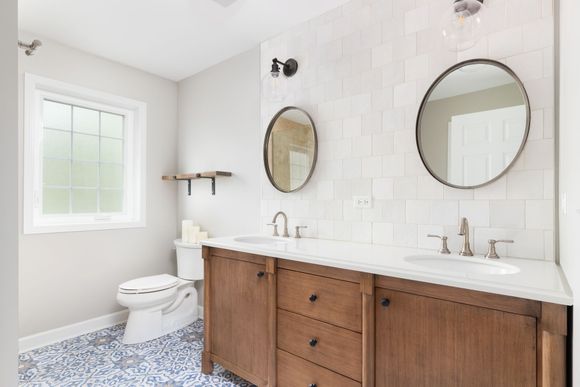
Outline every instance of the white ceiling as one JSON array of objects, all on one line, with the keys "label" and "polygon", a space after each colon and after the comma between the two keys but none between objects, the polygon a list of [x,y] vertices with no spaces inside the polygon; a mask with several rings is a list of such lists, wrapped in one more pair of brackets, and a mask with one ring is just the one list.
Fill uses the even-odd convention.
[{"label": "white ceiling", "polygon": [[[238,0],[229,6],[225,7],[212,0],[19,0],[19,26],[21,30],[49,38],[69,46],[85,51],[177,81],[187,77],[237,54],[243,52],[299,23],[314,17],[334,8],[349,0]],[[40,48],[37,55],[43,55]]]}]

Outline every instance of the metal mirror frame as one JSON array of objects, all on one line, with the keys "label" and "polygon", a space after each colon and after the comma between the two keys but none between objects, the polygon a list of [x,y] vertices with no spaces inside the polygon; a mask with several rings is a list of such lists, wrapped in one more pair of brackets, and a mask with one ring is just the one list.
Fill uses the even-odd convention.
[{"label": "metal mirror frame", "polygon": [[[503,63],[493,60],[480,58],[478,59],[472,59],[460,62],[450,67],[441,74],[437,78],[429,88],[422,100],[417,117],[416,124],[416,143],[422,163],[431,175],[434,178],[443,184],[458,189],[472,189],[482,187],[502,178],[518,159],[521,154],[526,143],[529,135],[531,116],[531,109],[528,95],[522,82],[512,69]],[[511,162],[495,177],[481,184],[470,186],[455,185],[439,177],[430,167],[422,150],[421,143],[421,123],[425,107],[432,93],[436,88],[448,75],[461,68],[472,64],[485,64],[495,66],[507,72],[514,80],[518,86],[523,97],[526,108],[526,120],[525,131],[519,149]]]},{"label": "metal mirror frame", "polygon": [[[308,183],[312,176],[317,163],[318,149],[318,140],[316,127],[312,118],[305,110],[294,106],[286,106],[276,113],[271,120],[269,124],[265,135],[263,149],[263,157],[266,173],[271,184],[280,192],[287,193],[295,192],[303,188]],[[269,166],[268,159],[269,140],[273,129],[276,122],[285,112],[291,110],[297,110],[304,114],[308,119],[311,125],[314,138],[314,151],[312,163],[309,173],[304,182],[297,188],[289,190],[285,190],[278,186],[275,181]]]}]

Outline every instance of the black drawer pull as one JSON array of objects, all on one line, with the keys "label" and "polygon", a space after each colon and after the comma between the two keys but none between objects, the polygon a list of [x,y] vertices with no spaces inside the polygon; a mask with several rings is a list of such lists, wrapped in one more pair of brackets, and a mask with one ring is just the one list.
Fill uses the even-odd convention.
[{"label": "black drawer pull", "polygon": [[313,383],[312,383],[307,386],[309,387],[317,387],[317,384]]},{"label": "black drawer pull", "polygon": [[260,272],[256,272],[258,273],[256,274],[258,278],[260,278],[264,277],[265,273],[264,271],[258,271]]},{"label": "black drawer pull", "polygon": [[390,300],[387,298],[383,298],[380,300],[380,304],[384,307],[388,307],[390,304]]},{"label": "black drawer pull", "polygon": [[309,344],[311,347],[315,347],[317,345],[318,341],[316,338],[312,338],[309,340]]},{"label": "black drawer pull", "polygon": [[309,301],[311,302],[315,302],[318,298],[318,296],[317,295],[313,293],[313,295],[312,293],[309,297]]}]

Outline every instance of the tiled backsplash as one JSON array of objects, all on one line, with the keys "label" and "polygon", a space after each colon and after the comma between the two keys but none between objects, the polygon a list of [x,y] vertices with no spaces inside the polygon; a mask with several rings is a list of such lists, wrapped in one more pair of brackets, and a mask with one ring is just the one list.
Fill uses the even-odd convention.
[{"label": "tiled backsplash", "polygon": [[[486,14],[486,36],[472,49],[459,53],[448,52],[443,45],[439,28],[441,17],[453,0],[352,0],[345,5],[265,42],[261,46],[261,74],[268,74],[272,58],[297,58],[300,67],[297,74],[288,81],[288,93],[284,102],[272,102],[262,97],[262,129],[265,133],[270,118],[284,105],[294,105],[306,109],[316,122],[319,139],[319,158],[315,173],[307,186],[296,193],[283,194],[273,189],[264,173],[262,181],[262,220],[265,225],[279,209],[286,211],[292,225],[308,225],[303,235],[321,238],[427,248],[438,248],[438,241],[426,237],[426,233],[444,233],[450,237],[450,248],[457,252],[460,242],[457,232],[458,217],[465,216],[469,219],[476,253],[485,253],[488,238],[508,238],[516,240],[512,246],[498,246],[498,253],[521,257],[554,260],[554,60],[553,5],[551,0],[492,0]],[[415,121],[421,99],[432,82],[448,67],[463,60],[478,57],[496,59],[510,66],[523,81],[530,98],[532,113],[530,135],[524,151],[512,169],[496,182],[479,189],[461,190],[444,186],[431,177],[421,163],[415,143]],[[353,195],[372,195],[373,204],[371,209],[354,209],[352,199]]]}]

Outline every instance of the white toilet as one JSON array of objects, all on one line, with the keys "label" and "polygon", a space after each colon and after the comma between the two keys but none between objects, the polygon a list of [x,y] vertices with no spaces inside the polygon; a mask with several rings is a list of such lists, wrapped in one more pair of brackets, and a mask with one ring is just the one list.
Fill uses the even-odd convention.
[{"label": "white toilet", "polygon": [[184,327],[194,322],[198,317],[198,311],[197,304],[198,296],[194,285],[194,281],[203,279],[204,268],[201,253],[201,246],[196,244],[182,243],[180,239],[175,241],[177,260],[177,277],[167,274],[144,277],[128,281],[118,286],[117,302],[129,309],[129,315],[123,339],[123,344],[136,344],[154,339]]}]

